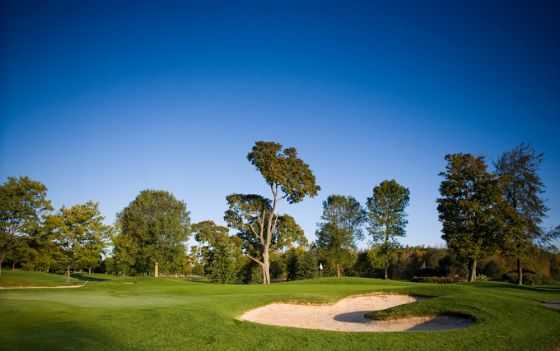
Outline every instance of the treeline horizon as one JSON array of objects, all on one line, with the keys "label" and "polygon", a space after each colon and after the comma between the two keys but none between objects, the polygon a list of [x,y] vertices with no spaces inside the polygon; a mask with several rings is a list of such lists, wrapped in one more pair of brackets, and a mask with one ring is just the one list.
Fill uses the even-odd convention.
[{"label": "treeline horizon", "polygon": [[[279,143],[258,141],[246,157],[259,172],[270,189],[270,198],[257,194],[231,194],[226,197],[225,227],[208,220],[192,224],[186,203],[165,190],[144,190],[119,213],[113,225],[105,225],[96,201],[61,208],[55,211],[47,197],[47,186],[27,177],[9,177],[0,187],[0,275],[3,263],[29,270],[64,272],[68,276],[75,271],[99,271],[124,275],[196,275],[212,281],[269,284],[273,281],[344,275],[446,282],[483,279],[506,280],[523,284],[525,275],[533,283],[560,279],[560,255],[552,244],[560,235],[560,226],[548,229],[541,226],[548,210],[542,198],[545,187],[538,173],[543,157],[528,145],[522,144],[500,156],[490,171],[484,157],[463,153],[445,155],[446,167],[439,175],[443,178],[437,203],[446,248],[411,246],[403,246],[398,239],[406,236],[407,210],[411,195],[409,189],[392,178],[377,184],[363,204],[351,195],[330,194],[323,203],[323,210],[314,241],[310,243],[295,218],[277,211],[280,200],[292,204],[318,195],[320,188],[309,165],[304,162],[293,147],[283,148]],[[358,250],[357,243],[367,237],[370,244],[366,249]],[[193,236],[197,243],[187,250],[186,243]]]}]

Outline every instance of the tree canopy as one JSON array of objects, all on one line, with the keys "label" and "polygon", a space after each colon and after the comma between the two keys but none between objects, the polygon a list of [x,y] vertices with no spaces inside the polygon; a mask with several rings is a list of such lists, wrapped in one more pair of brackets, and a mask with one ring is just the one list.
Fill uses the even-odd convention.
[{"label": "tree canopy", "polygon": [[26,177],[9,177],[0,187],[0,275],[2,263],[7,255],[16,255],[18,250],[23,250],[27,249],[27,240],[31,236],[39,232],[45,216],[52,208],[51,203],[47,198],[47,190],[46,186],[39,182]]},{"label": "tree canopy", "polygon": [[501,191],[497,177],[488,172],[484,158],[460,153],[448,155],[445,158],[448,163],[445,171],[440,173],[444,178],[440,186],[441,197],[437,200],[438,204],[439,218],[443,225],[443,238],[451,249],[455,250],[459,255],[468,258],[470,262],[470,270],[469,281],[475,281],[477,261],[481,258],[495,250],[499,241],[502,228],[503,208],[501,204]]},{"label": "tree canopy", "polygon": [[367,206],[368,230],[374,242],[379,244],[379,251],[383,257],[385,275],[385,279],[388,279],[388,272],[389,264],[392,248],[397,245],[396,237],[404,237],[406,233],[405,229],[408,222],[405,210],[409,203],[410,193],[408,189],[394,180],[385,180],[373,189],[373,196],[367,199]]},{"label": "tree canopy", "polygon": [[340,277],[342,273],[342,263],[348,256],[349,251],[354,248],[357,240],[361,239],[363,235],[361,227],[365,219],[365,212],[358,201],[351,196],[331,195],[323,203],[323,212],[321,218],[322,220],[316,233],[317,237],[317,247],[324,252],[326,257],[330,260],[336,269],[337,277]]},{"label": "tree canopy", "polygon": [[270,284],[270,252],[282,244],[287,244],[294,241],[292,237],[296,236],[303,237],[303,232],[291,217],[280,216],[276,213],[279,200],[283,198],[292,204],[302,201],[306,196],[312,197],[316,196],[320,188],[316,183],[315,177],[307,164],[299,158],[295,148],[282,148],[282,145],[274,142],[257,141],[246,157],[254,165],[261,174],[270,188],[272,199],[268,199],[258,195],[232,194],[226,198],[229,208],[226,212],[224,217],[230,228],[236,228],[239,232],[238,236],[243,240],[244,252],[249,258],[259,265],[262,271],[264,284]]},{"label": "tree canopy", "polygon": [[182,266],[185,256],[185,244],[191,233],[189,213],[185,203],[176,199],[172,194],[166,191],[152,190],[143,190],[118,216],[119,237],[115,241],[115,253],[118,262],[128,262],[134,272],[148,272],[153,269],[157,272],[158,267],[165,272],[177,272]]},{"label": "tree canopy", "polygon": [[63,263],[67,268],[66,272],[69,277],[71,269],[84,268],[90,271],[99,264],[106,242],[110,236],[110,226],[103,224],[103,218],[99,212],[98,203],[88,202],[87,203],[61,208],[59,212],[48,219],[48,227],[52,232],[55,240],[62,251],[62,255],[61,259]]},{"label": "tree canopy", "polygon": [[508,222],[508,227],[502,239],[502,247],[505,253],[516,258],[517,266],[518,284],[523,285],[523,275],[522,260],[529,254],[531,247],[541,238],[545,238],[546,232],[540,227],[548,209],[545,205],[542,196],[544,192],[544,185],[538,173],[538,169],[543,160],[543,154],[538,154],[529,145],[521,144],[512,150],[502,154],[495,164],[496,174],[499,176],[505,200],[513,212],[510,216],[516,216]]}]

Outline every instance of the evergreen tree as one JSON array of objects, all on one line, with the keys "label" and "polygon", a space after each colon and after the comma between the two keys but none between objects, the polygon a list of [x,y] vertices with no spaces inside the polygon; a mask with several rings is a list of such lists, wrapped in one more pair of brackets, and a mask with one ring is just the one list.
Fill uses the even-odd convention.
[{"label": "evergreen tree", "polygon": [[369,225],[368,230],[374,242],[379,244],[380,253],[383,258],[384,274],[384,278],[388,280],[388,273],[391,256],[394,248],[398,247],[397,237],[404,237],[406,233],[405,229],[407,222],[405,210],[409,203],[410,194],[409,190],[394,180],[386,181],[382,182],[373,189],[373,196],[367,199],[367,216]]}]

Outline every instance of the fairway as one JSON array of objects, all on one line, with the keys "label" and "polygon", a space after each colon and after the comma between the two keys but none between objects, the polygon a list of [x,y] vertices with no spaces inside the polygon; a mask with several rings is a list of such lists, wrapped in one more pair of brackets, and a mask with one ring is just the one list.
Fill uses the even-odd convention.
[{"label": "fairway", "polygon": [[[0,349],[5,350],[302,350],[550,350],[560,343],[560,312],[543,306],[542,301],[560,300],[560,289],[556,287],[536,288],[524,288],[502,283],[485,283],[442,285],[411,283],[360,278],[344,278],[340,280],[330,278],[269,285],[227,285],[199,283],[170,279],[124,279],[89,282],[87,286],[77,289],[0,290]],[[450,312],[470,315],[477,321],[464,329],[430,332],[355,333],[308,330],[261,325],[237,320],[244,311],[273,302],[333,302],[346,296],[369,293],[377,291],[435,297],[376,313],[375,318],[393,318],[403,316],[419,316]]]}]

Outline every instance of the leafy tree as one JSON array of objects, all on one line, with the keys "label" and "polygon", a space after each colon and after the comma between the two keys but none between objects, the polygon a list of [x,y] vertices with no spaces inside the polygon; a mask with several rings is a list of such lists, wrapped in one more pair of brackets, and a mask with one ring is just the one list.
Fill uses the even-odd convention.
[{"label": "leafy tree", "polygon": [[544,191],[544,185],[538,173],[539,167],[543,160],[543,154],[538,154],[529,145],[521,144],[512,150],[503,154],[495,163],[496,173],[501,179],[505,200],[515,212],[508,224],[509,229],[503,237],[502,245],[505,254],[515,257],[517,265],[517,276],[519,285],[523,285],[523,270],[522,263],[529,253],[532,247],[539,238],[543,238],[545,234],[540,225],[548,210],[542,198]]},{"label": "leafy tree", "polygon": [[271,218],[272,209],[270,200],[264,198],[258,195],[231,194],[226,199],[229,207],[225,214],[224,218],[230,228],[235,229],[241,241],[242,252],[253,261],[261,267],[262,279],[264,284],[270,284],[270,258],[272,253],[297,243],[305,243],[306,239],[303,231],[299,225],[295,222],[294,218],[288,215],[274,215],[274,222],[272,226],[272,230],[269,234],[266,229],[267,223],[267,218]]},{"label": "leafy tree", "polygon": [[185,203],[176,199],[171,193],[165,191],[151,190],[143,190],[118,216],[118,226],[120,233],[115,240],[115,257],[117,262],[126,263],[135,272],[147,272],[153,268],[156,279],[159,275],[159,268],[166,272],[179,272],[182,268],[186,254],[184,244],[190,236],[190,216]]},{"label": "leafy tree", "polygon": [[292,248],[287,252],[286,259],[286,278],[288,281],[301,279],[305,279],[305,273],[301,266],[302,266],[303,257],[304,251],[300,248]]},{"label": "leafy tree", "polygon": [[195,234],[195,238],[199,243],[207,245],[203,248],[204,264],[211,279],[223,283],[228,283],[235,280],[239,262],[240,247],[241,243],[239,237],[229,237],[229,228],[217,225],[212,221],[208,220],[197,223],[192,225],[192,230]]},{"label": "leafy tree", "polygon": [[476,277],[477,262],[486,255],[494,251],[501,234],[503,211],[501,203],[501,191],[497,178],[488,172],[483,157],[476,157],[472,155],[459,153],[445,156],[447,163],[445,172],[440,173],[444,178],[440,186],[441,197],[437,200],[438,204],[439,218],[443,225],[443,238],[447,243],[448,247],[455,251],[459,255],[468,259],[470,268],[469,281],[474,281]]},{"label": "leafy tree", "polygon": [[14,250],[17,248],[21,249],[21,245],[25,245],[25,238],[29,237],[40,230],[44,217],[52,208],[50,201],[47,198],[47,188],[41,183],[33,180],[27,177],[9,177],[0,187],[0,276],[3,262],[8,254],[15,254]]},{"label": "leafy tree", "polygon": [[405,210],[409,203],[410,193],[408,189],[394,180],[385,180],[373,189],[373,196],[367,199],[367,206],[368,210],[367,215],[369,225],[368,230],[374,242],[379,244],[380,253],[383,258],[384,274],[384,278],[388,280],[388,273],[391,255],[394,248],[399,246],[396,237],[403,237],[407,234],[405,230],[407,222]]},{"label": "leafy tree", "polygon": [[[234,194],[227,197],[229,208],[225,216],[228,226],[239,230],[239,236],[244,242],[244,252],[261,267],[264,284],[270,284],[270,251],[290,241],[292,236],[301,234],[292,217],[280,216],[276,213],[279,201],[284,198],[290,204],[301,202],[306,196],[315,197],[320,189],[316,184],[315,177],[307,164],[299,158],[295,148],[288,148],[282,149],[282,145],[273,142],[257,141],[246,158],[257,168],[271,190],[272,200],[267,199],[258,195],[248,195]],[[284,236],[288,236],[287,240]]]},{"label": "leafy tree", "polygon": [[35,252],[30,246],[29,240],[30,241],[29,237],[19,236],[12,242],[11,249],[6,257],[8,261],[12,263],[12,271],[14,271],[17,264],[20,263],[29,262],[35,256]]},{"label": "leafy tree", "polygon": [[361,227],[365,219],[365,212],[357,200],[351,196],[331,195],[323,203],[323,209],[322,220],[317,231],[317,247],[325,253],[327,258],[332,262],[336,269],[336,274],[339,279],[342,274],[342,264],[348,257],[349,250],[355,249],[355,242],[363,237]]},{"label": "leafy tree", "polygon": [[69,207],[64,207],[56,214],[48,217],[46,225],[54,234],[57,244],[61,248],[63,255],[62,259],[65,267],[67,276],[69,277],[73,269],[87,268],[90,270],[100,264],[101,254],[105,246],[105,240],[110,236],[110,227],[103,223],[103,218],[99,212],[98,204],[93,202],[88,202],[83,204],[79,204]]}]

